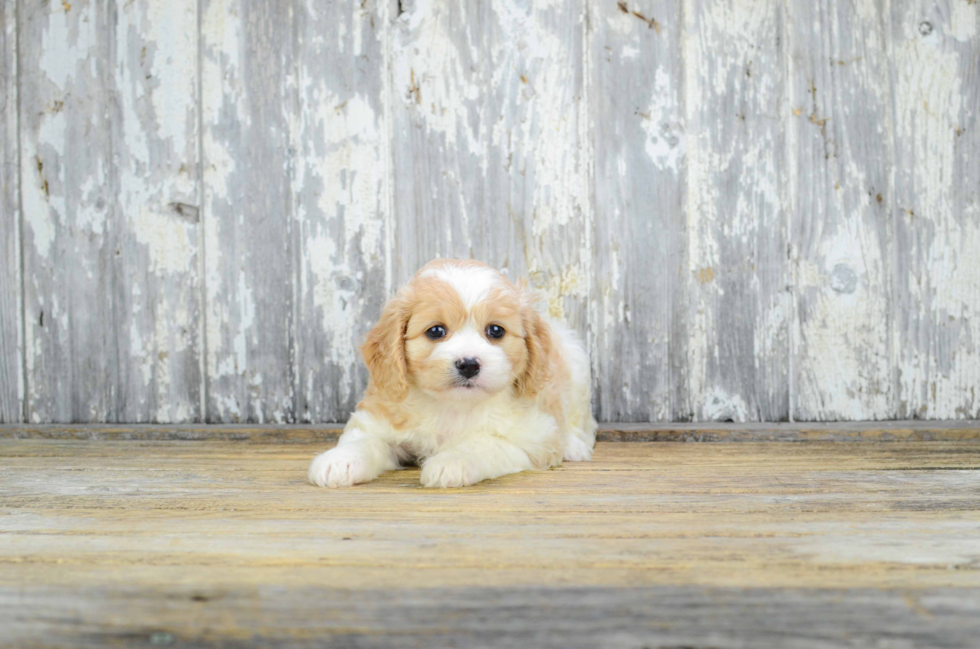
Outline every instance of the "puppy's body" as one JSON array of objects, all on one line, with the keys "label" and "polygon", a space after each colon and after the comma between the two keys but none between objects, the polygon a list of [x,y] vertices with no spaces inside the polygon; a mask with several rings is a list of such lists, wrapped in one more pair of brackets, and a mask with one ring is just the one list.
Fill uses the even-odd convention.
[{"label": "puppy's body", "polygon": [[366,395],[349,421],[337,447],[318,456],[309,469],[309,481],[322,486],[339,487],[370,481],[385,471],[416,461],[422,464],[421,482],[426,486],[457,487],[525,470],[550,468],[564,460],[581,461],[591,458],[596,426],[590,410],[590,366],[584,348],[571,330],[538,314],[525,287],[512,285],[501,273],[475,261],[437,260],[424,267],[385,307],[381,317],[361,349],[371,374]]}]

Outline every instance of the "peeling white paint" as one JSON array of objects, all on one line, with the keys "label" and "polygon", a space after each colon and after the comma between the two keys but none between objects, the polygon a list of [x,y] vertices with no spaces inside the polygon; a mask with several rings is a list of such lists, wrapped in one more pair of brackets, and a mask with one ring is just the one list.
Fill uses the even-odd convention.
[{"label": "peeling white paint", "polygon": [[975,0],[951,0],[951,10],[948,33],[958,41],[965,42],[977,36],[978,32],[977,26],[980,21],[980,7]]},{"label": "peeling white paint", "polygon": [[[573,265],[562,268],[560,272],[546,274],[533,268],[530,272],[532,282],[544,292],[547,303],[547,311],[550,316],[561,321],[566,317],[565,310],[565,299],[569,297],[586,297],[588,286],[586,278],[582,276],[578,267]],[[542,284],[540,278],[544,275],[548,277]]]},{"label": "peeling white paint", "polygon": [[[121,359],[132,386],[107,386],[106,395],[125,393],[135,417],[163,422],[192,420],[199,402],[185,400],[186,365],[203,353],[211,414],[225,420],[285,421],[337,411],[355,399],[363,373],[355,346],[402,257],[507,250],[494,262],[515,275],[530,274],[552,316],[588,322],[592,349],[666,347],[682,334],[684,362],[663,372],[690,401],[671,410],[670,398],[624,373],[615,386],[599,373],[598,381],[636,416],[752,420],[780,388],[779,370],[788,363],[807,414],[849,419],[896,416],[969,417],[980,411],[975,389],[980,383],[980,207],[964,199],[963,166],[975,150],[973,91],[978,5],[966,0],[931,6],[900,3],[885,27],[875,0],[828,6],[833,16],[794,16],[795,3],[738,1],[685,4],[683,28],[666,17],[657,31],[613,6],[502,1],[483,6],[422,0],[391,21],[386,7],[356,6],[338,17],[311,1],[292,5],[283,76],[254,82],[266,65],[284,63],[256,50],[250,8],[235,0],[206,1],[199,35],[196,2],[120,4],[106,36],[106,17],[91,6],[45,7],[38,42],[24,41],[23,73],[39,77],[27,97],[20,166],[28,289],[36,292],[22,340],[28,385],[18,377],[33,422],[51,419],[50,407],[65,379],[44,375],[61,349],[70,349],[79,306],[43,283],[65,258],[85,287],[113,279]],[[686,232],[664,233],[656,219],[675,206],[623,202],[593,214],[595,99],[596,70],[609,64],[645,66],[636,103],[614,108],[630,115],[627,146],[602,171],[623,184],[648,182],[650,169],[678,178]],[[237,137],[287,141],[283,164],[267,171],[288,185],[281,218],[288,241],[281,251],[253,256],[240,198],[256,173]],[[669,307],[640,310],[628,288],[645,268],[626,236],[661,246],[669,233],[678,237],[684,255],[662,280]],[[805,236],[784,255],[765,248],[790,197],[812,184],[836,185],[810,223],[787,216]],[[856,129],[896,143],[894,176],[883,184]],[[815,74],[791,42],[776,61],[775,38],[803,31],[822,47],[819,63],[834,72]],[[273,314],[258,263],[285,265],[283,312]],[[263,90],[281,99],[289,136],[274,119],[248,135]],[[850,10],[861,26],[863,58],[836,52],[854,45],[836,22]],[[892,281],[909,294],[909,331],[896,322]],[[289,321],[275,352],[256,351],[270,323]],[[611,241],[594,240],[598,217],[626,223]],[[93,131],[91,164],[73,163],[81,133]],[[80,405],[75,412],[105,419],[115,397]],[[668,51],[678,43],[682,62],[651,56],[649,38]],[[288,362],[297,394],[268,368]],[[201,107],[197,105],[198,35],[204,50]],[[883,107],[877,120],[863,117],[868,97]],[[618,38],[605,54],[594,27]],[[879,225],[893,212],[900,215],[897,235]],[[453,225],[447,234],[426,221],[431,213]],[[203,205],[198,205],[197,164],[204,163]],[[47,324],[32,324],[43,307]]]},{"label": "peeling white paint", "polygon": [[[188,143],[188,135],[196,131],[188,129],[188,125],[196,126],[187,116],[196,117],[197,71],[197,2],[204,0],[183,1],[141,5],[147,15],[142,27],[144,40],[154,45],[150,70],[153,91],[150,96],[155,120],[155,137],[169,144],[174,152],[183,152],[197,143]],[[127,5],[123,11],[135,11],[132,5]]]},{"label": "peeling white paint", "polygon": [[53,175],[56,169],[48,155],[49,152],[62,152],[65,148],[65,133],[67,126],[65,114],[59,111],[49,116],[44,114],[35,140],[26,142],[26,155],[21,155],[22,198],[24,210],[24,220],[34,239],[34,247],[41,256],[50,257],[62,216],[67,213],[64,197],[58,189],[63,179]]},{"label": "peeling white paint", "polygon": [[895,94],[896,124],[898,135],[914,146],[916,186],[916,200],[926,209],[925,216],[935,219],[949,211],[948,197],[951,190],[954,149],[953,129],[959,125],[962,92],[959,55],[956,51],[942,47],[936,30],[924,38],[918,33],[915,22],[907,20],[906,41],[896,45],[897,60],[895,65],[902,73],[897,77],[894,89]]},{"label": "peeling white paint", "polygon": [[686,149],[684,145],[685,138],[679,121],[676,86],[663,66],[658,66],[651,97],[641,123],[647,137],[645,148],[646,153],[658,168],[678,171]]},{"label": "peeling white paint", "polygon": [[236,373],[245,373],[248,368],[248,358],[246,337],[255,323],[256,310],[253,292],[247,281],[247,277],[243,268],[238,274],[238,285],[236,293],[238,305],[238,323],[233,342],[233,347]]},{"label": "peeling white paint", "polygon": [[[942,23],[936,14],[922,16],[913,5],[901,17],[902,32],[896,35],[894,99],[898,156],[915,162],[899,170],[901,227],[912,246],[910,261],[901,267],[900,286],[908,287],[909,329],[896,328],[896,339],[902,346],[898,355],[899,403],[903,415],[934,419],[975,417],[980,410],[975,388],[980,384],[980,318],[976,317],[977,297],[980,293],[980,255],[975,254],[980,241],[977,221],[959,206],[964,192],[970,189],[957,178],[958,149],[977,139],[961,140],[964,125],[972,119],[976,106],[963,104],[963,84],[976,64],[976,47],[964,49],[955,45],[960,37],[975,32],[975,23],[959,3],[954,3],[950,21]],[[956,41],[944,37],[951,34]]]},{"label": "peeling white paint", "polygon": [[458,49],[458,30],[461,25],[477,25],[478,17],[466,14],[470,5],[462,4],[457,8],[461,11],[451,19],[446,15],[450,9],[449,5],[438,0],[419,0],[404,16],[405,23],[403,27],[410,36],[411,55],[394,57],[392,68],[395,96],[425,124],[426,129],[439,133],[444,137],[446,146],[457,148],[471,155],[480,156],[486,154],[479,131],[467,127],[471,122],[469,117],[470,103],[478,100],[484,90],[481,78],[472,72],[472,67],[481,67],[480,50],[476,43],[468,42],[465,54]]},{"label": "peeling white paint", "polygon": [[[579,53],[566,35],[555,29],[554,16],[545,7],[524,5],[515,1],[491,4],[498,30],[511,35],[519,50],[515,57],[511,42],[496,41],[490,47],[490,60],[509,64],[491,66],[492,85],[516,93],[515,104],[504,104],[501,108],[510,112],[509,119],[493,124],[492,141],[502,159],[511,160],[516,172],[524,174],[533,194],[523,207],[530,215],[532,246],[526,247],[528,256],[525,262],[532,279],[540,272],[546,279],[550,314],[557,318],[575,317],[589,292],[591,251],[587,244],[590,230],[587,224],[591,208],[588,141],[589,113],[586,98],[572,94],[580,82],[575,76],[575,70],[586,65],[588,47]],[[564,241],[568,252],[556,258],[549,258],[555,241]],[[563,19],[581,24],[585,17],[568,11]]]},{"label": "peeling white paint", "polygon": [[39,70],[59,89],[64,91],[83,65],[96,64],[100,59],[95,51],[97,23],[86,13],[84,18],[79,16],[79,10],[73,14],[64,10],[54,2],[49,4],[47,16],[47,24],[43,34],[43,44],[40,49]]},{"label": "peeling white paint", "polygon": [[702,413],[704,421],[725,421],[744,422],[750,419],[749,411],[741,395],[730,395],[720,388],[713,388],[709,393],[697,397],[702,401],[698,406],[698,412]]},{"label": "peeling white paint", "polygon": [[[687,168],[688,274],[693,301],[689,317],[688,374],[691,409],[695,417],[707,416],[705,396],[740,392],[746,417],[785,417],[787,387],[781,375],[789,361],[789,318],[781,311],[790,308],[779,284],[763,285],[763,275],[783,266],[784,249],[779,249],[786,196],[781,167],[783,156],[780,135],[782,65],[775,45],[780,11],[776,4],[738,1],[700,5],[685,13],[684,35]],[[746,304],[733,305],[733,295],[748,294]]]}]

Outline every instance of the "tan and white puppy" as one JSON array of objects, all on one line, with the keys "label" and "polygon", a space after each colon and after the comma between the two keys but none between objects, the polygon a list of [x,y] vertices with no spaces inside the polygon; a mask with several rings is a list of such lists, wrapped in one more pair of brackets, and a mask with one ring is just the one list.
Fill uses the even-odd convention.
[{"label": "tan and white puppy", "polygon": [[517,472],[556,466],[563,460],[582,461],[591,458],[596,428],[590,405],[590,365],[584,347],[571,330],[538,314],[524,282],[514,285],[498,271],[476,261],[436,260],[423,267],[385,306],[379,320],[361,349],[370,377],[365,396],[349,420],[337,446],[314,459],[307,475],[312,484],[329,487],[344,487],[373,480],[383,472],[416,462],[422,465],[421,482],[426,487],[459,487]]}]

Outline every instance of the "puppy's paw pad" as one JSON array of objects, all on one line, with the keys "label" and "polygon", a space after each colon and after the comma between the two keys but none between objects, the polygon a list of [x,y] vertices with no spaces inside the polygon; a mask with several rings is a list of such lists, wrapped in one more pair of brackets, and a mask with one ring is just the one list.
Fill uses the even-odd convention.
[{"label": "puppy's paw pad", "polygon": [[356,484],[372,480],[375,476],[371,474],[367,461],[358,452],[339,447],[324,453],[315,458],[311,464],[308,474],[309,482],[318,486],[334,488],[352,486]]},{"label": "puppy's paw pad", "polygon": [[593,451],[593,447],[589,445],[578,437],[570,436],[565,439],[563,451],[563,457],[564,461],[569,461],[573,462],[586,461],[591,459]]},{"label": "puppy's paw pad", "polygon": [[472,485],[480,481],[474,469],[465,459],[435,456],[426,462],[422,469],[420,481],[423,486],[441,488],[455,488]]}]

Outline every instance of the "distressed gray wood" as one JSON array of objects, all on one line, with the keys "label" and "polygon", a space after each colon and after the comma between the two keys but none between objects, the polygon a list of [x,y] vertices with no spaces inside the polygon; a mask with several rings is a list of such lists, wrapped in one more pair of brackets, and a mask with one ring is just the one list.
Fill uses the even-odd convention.
[{"label": "distressed gray wood", "polygon": [[606,421],[960,419],[980,416],[980,161],[980,6],[971,0],[686,2],[357,1],[297,0],[275,4],[238,0],[12,2],[4,3],[0,314],[0,421],[275,422],[344,421],[367,380],[356,349],[390,292],[434,256],[478,257],[540,288],[546,309],[584,333],[593,358],[596,416]]},{"label": "distressed gray wood", "polygon": [[201,421],[201,342],[200,223],[197,0],[171,0],[164,4],[137,2],[110,4],[113,95],[107,109],[111,125],[113,206],[111,264],[112,280],[107,297],[112,303],[111,335],[119,349],[114,410],[109,420],[136,422]]},{"label": "distressed gray wood", "polygon": [[24,248],[27,400],[27,416],[33,421],[192,421],[198,418],[200,377],[198,348],[197,227],[196,2],[184,0],[163,6],[130,3],[120,6],[107,2],[21,3],[21,68],[33,71],[31,82],[21,84],[22,141],[21,168],[25,226]]},{"label": "distressed gray wood", "polygon": [[21,186],[24,215],[25,330],[26,416],[29,421],[111,421],[117,418],[121,340],[113,329],[114,265],[114,172],[109,102],[112,92],[112,22],[105,2],[75,2],[69,10],[57,3],[23,3],[19,4],[20,69],[35,71],[31,83],[20,83],[21,123]]},{"label": "distressed gray wood", "polygon": [[204,164],[204,232],[206,324],[206,417],[208,421],[288,422],[295,421],[294,324],[297,255],[291,215],[294,201],[291,180],[294,142],[290,140],[291,97],[286,85],[294,70],[293,8],[255,0],[201,0],[203,160]]},{"label": "distressed gray wood", "polygon": [[17,76],[17,27],[15,2],[5,2],[0,13],[0,76],[0,158],[3,166],[0,172],[0,423],[23,421],[23,363],[21,339],[22,288],[20,248],[19,169]]},{"label": "distressed gray wood", "polygon": [[691,420],[692,414],[688,390],[687,364],[690,281],[687,256],[687,230],[685,196],[686,127],[682,4],[668,1],[647,1],[624,3],[595,3],[591,15],[594,90],[592,94],[595,140],[596,233],[593,248],[595,288],[591,299],[597,410],[608,421],[638,421]]},{"label": "distressed gray wood", "polygon": [[685,88],[687,116],[687,175],[688,270],[691,287],[688,352],[689,394],[695,420],[784,421],[789,415],[789,325],[793,318],[788,283],[785,182],[787,177],[784,124],[787,115],[785,82],[784,3],[773,0],[754,2],[693,0],[685,5]]},{"label": "distressed gray wood", "polygon": [[896,161],[894,212],[896,235],[895,266],[895,357],[893,361],[897,384],[897,413],[899,417],[946,418],[977,417],[980,407],[980,187],[980,6],[967,0],[893,1],[890,25]]},{"label": "distressed gray wood", "polygon": [[393,16],[390,49],[393,201],[395,225],[393,233],[393,278],[396,285],[403,283],[422,265],[435,256],[467,258],[484,252],[481,225],[485,208],[483,160],[487,126],[485,108],[489,69],[485,56],[490,3],[453,0],[437,3],[399,2]]},{"label": "distressed gray wood", "polygon": [[356,347],[378,316],[385,298],[388,267],[388,141],[383,100],[386,81],[384,50],[388,2],[296,2],[294,8],[295,40],[294,71],[288,92],[293,93],[291,127],[293,222],[291,235],[296,253],[297,297],[294,307],[294,378],[296,385],[295,420],[304,421],[345,421],[362,395],[368,376]]},{"label": "distressed gray wood", "polygon": [[[480,55],[489,88],[479,121],[486,151],[486,200],[480,229],[474,232],[474,239],[485,241],[482,257],[498,267],[509,269],[511,277],[527,276],[544,300],[543,308],[555,317],[563,319],[584,337],[588,332],[588,305],[592,284],[591,242],[594,236],[591,117],[589,96],[587,30],[586,1],[580,0],[552,3],[526,3],[519,0],[496,0],[489,4],[486,51]],[[472,99],[467,105],[478,106]]]},{"label": "distressed gray wood", "polygon": [[[268,647],[486,647],[523,649],[529,647],[632,649],[636,647],[676,647],[821,649],[837,646],[859,647],[896,646],[925,649],[974,647],[980,628],[980,588],[895,590],[763,588],[707,588],[683,585],[639,588],[521,587],[338,590],[327,587],[265,587],[256,592],[174,586],[153,590],[130,587],[60,588],[36,586],[21,590],[0,586],[0,615],[11,641],[38,647],[69,647],[154,645]],[[71,610],[71,615],[38,613]],[[192,621],[207,630],[193,629]]]},{"label": "distressed gray wood", "polygon": [[787,130],[792,199],[789,219],[794,268],[792,282],[796,303],[793,356],[794,388],[793,417],[800,421],[878,419],[895,416],[892,324],[893,240],[891,175],[894,169],[889,71],[890,34],[887,4],[874,1],[847,3],[823,1],[788,3],[787,33],[789,102],[790,112]]},{"label": "distressed gray wood", "polygon": [[400,3],[391,38],[391,98],[393,198],[394,213],[393,280],[399,284],[432,257],[478,257],[504,270],[512,277],[530,276],[532,286],[541,290],[549,313],[566,318],[584,335],[590,281],[591,198],[589,171],[588,107],[584,68],[584,5],[578,1],[545,6],[502,0],[492,2]]}]

